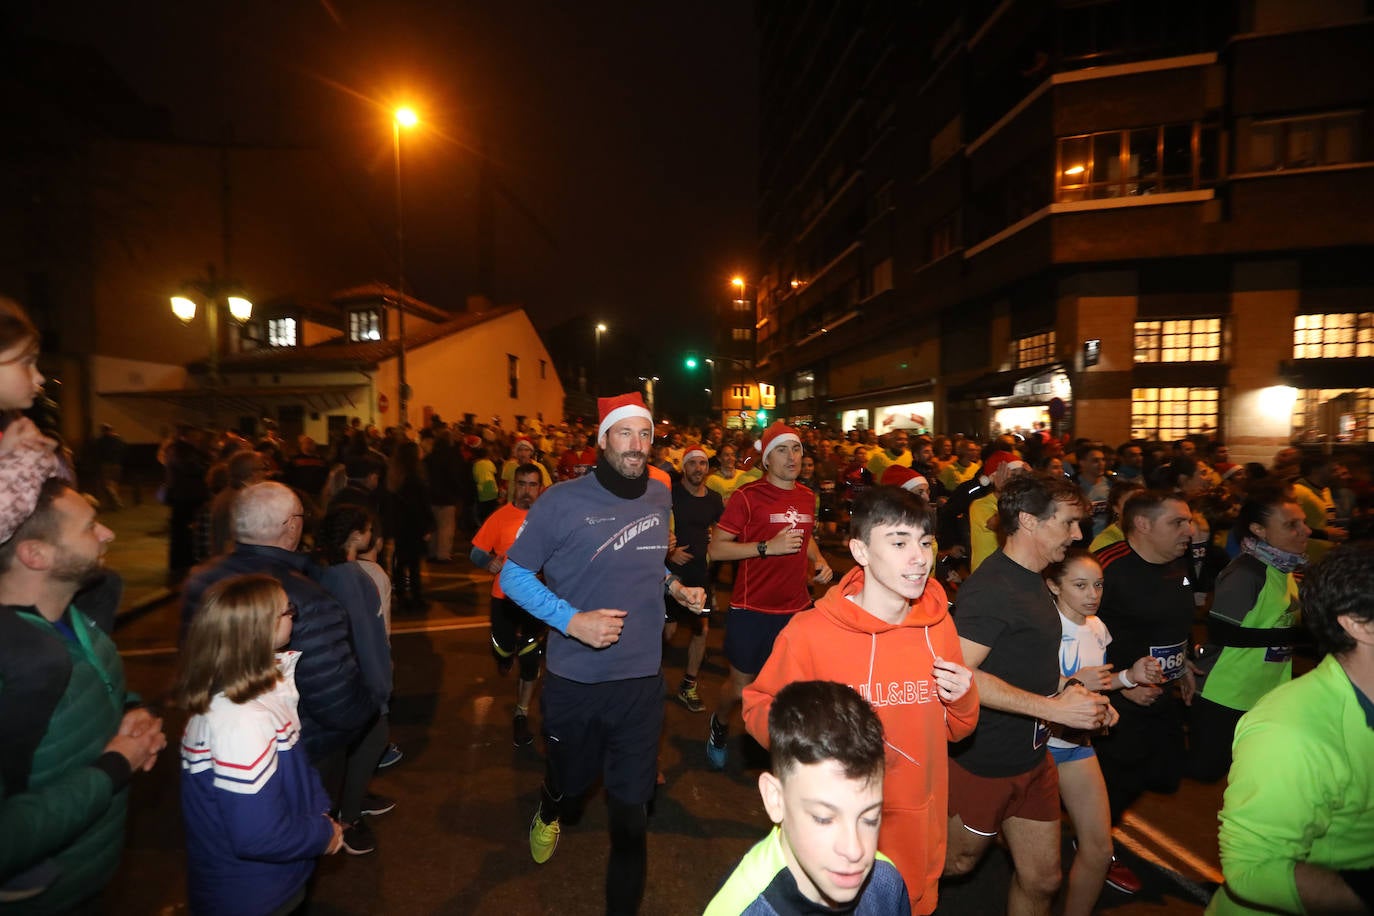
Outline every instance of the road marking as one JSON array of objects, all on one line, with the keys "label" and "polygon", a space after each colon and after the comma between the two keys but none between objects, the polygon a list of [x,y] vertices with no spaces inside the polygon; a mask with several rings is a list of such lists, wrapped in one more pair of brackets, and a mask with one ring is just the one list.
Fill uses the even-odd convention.
[{"label": "road marking", "polygon": [[[394,629],[390,635],[407,635],[421,633],[454,631],[489,628],[489,621],[472,621],[469,622],[425,625]],[[121,650],[119,654],[123,657],[146,657],[175,654],[179,651],[176,646]]]},{"label": "road marking", "polygon": [[1123,816],[1121,826],[1113,832],[1114,839],[1137,856],[1159,869],[1199,903],[1207,903],[1212,895],[1212,890],[1179,871],[1180,866],[1205,881],[1217,886],[1223,882],[1223,875],[1210,863],[1202,859],[1170,836],[1141,818],[1129,812]]}]

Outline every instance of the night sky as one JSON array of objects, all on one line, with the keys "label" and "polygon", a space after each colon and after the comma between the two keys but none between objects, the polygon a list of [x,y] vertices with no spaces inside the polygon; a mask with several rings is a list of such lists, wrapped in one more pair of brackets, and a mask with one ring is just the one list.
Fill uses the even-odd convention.
[{"label": "night sky", "polygon": [[486,150],[496,179],[493,299],[523,302],[541,329],[583,313],[638,334],[655,349],[669,339],[705,348],[709,307],[729,294],[729,276],[752,269],[755,237],[757,54],[751,4],[738,0],[675,4],[652,2],[453,2],[410,0],[239,0],[226,4],[53,2],[12,5],[13,26],[96,48],[146,102],[168,109],[177,139],[218,142],[231,124],[235,142],[326,147],[357,183],[349,189],[383,222],[394,209],[390,108],[410,100],[425,124],[404,140],[408,288],[438,304],[455,304],[476,288],[477,165]]}]

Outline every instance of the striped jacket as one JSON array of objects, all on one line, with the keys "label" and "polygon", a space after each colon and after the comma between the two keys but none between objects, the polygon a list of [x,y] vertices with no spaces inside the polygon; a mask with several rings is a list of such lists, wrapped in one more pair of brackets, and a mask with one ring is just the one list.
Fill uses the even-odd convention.
[{"label": "striped jacket", "polygon": [[209,711],[189,719],[181,747],[181,784],[188,867],[188,893],[192,914],[269,914],[291,898],[308,880],[332,836],[332,825],[327,816],[330,804],[317,772],[310,765],[301,742],[294,671],[300,652],[282,652],[277,658],[284,677],[271,691],[238,705],[221,693],[213,699]]}]

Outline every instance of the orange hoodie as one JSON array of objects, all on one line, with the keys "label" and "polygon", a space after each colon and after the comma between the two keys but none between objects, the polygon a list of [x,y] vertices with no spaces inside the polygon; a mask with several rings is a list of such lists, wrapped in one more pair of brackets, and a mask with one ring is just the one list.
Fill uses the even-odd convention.
[{"label": "orange hoodie", "polygon": [[930,914],[936,909],[938,881],[944,867],[948,811],[948,744],[971,735],[978,720],[979,702],[975,687],[948,707],[940,701],[932,674],[935,656],[963,665],[962,651],[943,588],[931,579],[901,624],[889,624],[867,612],[848,596],[858,595],[864,584],[864,567],[856,566],[810,610],[797,614],[781,632],[763,669],[743,694],[743,714],[748,732],[766,747],[768,743],[768,714],[774,697],[785,684],[800,680],[828,680],[848,684],[869,701],[883,723],[888,750],[885,761],[884,798],[879,848],[895,862],[906,883],[914,915]]}]

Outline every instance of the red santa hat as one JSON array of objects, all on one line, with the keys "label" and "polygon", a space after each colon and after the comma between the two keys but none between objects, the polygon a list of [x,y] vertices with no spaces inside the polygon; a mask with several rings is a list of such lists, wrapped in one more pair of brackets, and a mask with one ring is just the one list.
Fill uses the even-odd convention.
[{"label": "red santa hat", "polygon": [[928,493],[929,489],[929,483],[924,476],[909,468],[896,464],[892,464],[883,473],[880,480],[881,485],[897,486],[910,491],[920,488]]},{"label": "red santa hat", "polygon": [[534,448],[533,443],[529,437],[522,435],[515,438],[512,445],[512,451],[520,447],[522,444],[529,447],[533,452]]},{"label": "red santa hat", "polygon": [[598,411],[600,418],[597,436],[599,440],[605,436],[612,427],[621,421],[633,417],[642,417],[652,424],[653,419],[639,392],[631,392],[608,398],[598,398]]},{"label": "red santa hat", "polygon": [[1008,470],[1029,467],[1018,458],[1014,452],[1000,450],[992,453],[984,463],[981,473],[990,478],[995,474],[997,470],[1005,465],[1015,465]]},{"label": "red santa hat", "polygon": [[765,463],[769,452],[775,447],[791,442],[800,443],[800,437],[798,431],[778,420],[765,429],[756,447],[760,449],[760,464]]}]

